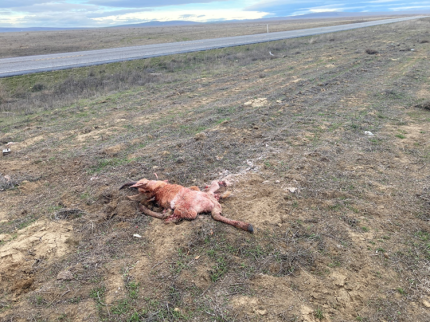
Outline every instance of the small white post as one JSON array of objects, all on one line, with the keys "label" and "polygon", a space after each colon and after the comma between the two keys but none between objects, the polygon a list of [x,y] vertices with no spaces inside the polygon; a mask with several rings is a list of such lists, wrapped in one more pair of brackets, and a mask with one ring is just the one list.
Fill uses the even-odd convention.
[{"label": "small white post", "polygon": [[269,28],[267,23],[267,33],[269,33]]}]

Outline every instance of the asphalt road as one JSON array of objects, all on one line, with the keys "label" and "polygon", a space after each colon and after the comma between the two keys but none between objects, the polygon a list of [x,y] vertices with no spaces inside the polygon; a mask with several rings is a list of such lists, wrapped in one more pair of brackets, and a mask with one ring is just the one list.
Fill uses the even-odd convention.
[{"label": "asphalt road", "polygon": [[406,18],[388,19],[369,22],[349,24],[336,26],[287,31],[231,37],[159,44],[86,51],[55,54],[30,56],[0,59],[0,77],[6,77],[40,72],[96,65],[131,60],[183,53],[199,51],[265,42],[293,38],[302,37],[355,29],[421,18],[423,17],[408,17]]}]

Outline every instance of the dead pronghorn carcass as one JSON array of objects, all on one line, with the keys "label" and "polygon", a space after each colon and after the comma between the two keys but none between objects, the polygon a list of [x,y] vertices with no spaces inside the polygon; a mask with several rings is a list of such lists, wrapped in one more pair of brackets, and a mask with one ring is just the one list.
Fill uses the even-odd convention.
[{"label": "dead pronghorn carcass", "polygon": [[251,224],[233,220],[226,218],[221,215],[222,209],[218,200],[224,196],[216,193],[220,188],[220,186],[226,186],[225,182],[213,181],[206,191],[200,191],[198,187],[192,187],[188,188],[174,184],[170,184],[165,181],[142,179],[140,181],[124,184],[120,189],[127,187],[138,188],[139,193],[138,195],[127,197],[131,200],[139,200],[142,194],[146,195],[148,199],[155,201],[160,206],[166,210],[173,210],[173,213],[170,211],[159,213],[152,211],[140,203],[139,208],[144,214],[165,220],[166,223],[174,222],[178,222],[183,219],[192,220],[196,218],[199,213],[211,212],[212,217],[216,220],[229,224],[252,233],[253,229]]}]

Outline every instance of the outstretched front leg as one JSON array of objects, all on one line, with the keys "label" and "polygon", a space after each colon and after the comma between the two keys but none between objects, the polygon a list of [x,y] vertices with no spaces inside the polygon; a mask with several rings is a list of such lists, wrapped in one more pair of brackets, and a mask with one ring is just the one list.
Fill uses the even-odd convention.
[{"label": "outstretched front leg", "polygon": [[170,212],[162,213],[158,213],[151,210],[144,206],[145,205],[139,204],[139,210],[143,213],[150,216],[160,219],[165,219],[170,216]]}]

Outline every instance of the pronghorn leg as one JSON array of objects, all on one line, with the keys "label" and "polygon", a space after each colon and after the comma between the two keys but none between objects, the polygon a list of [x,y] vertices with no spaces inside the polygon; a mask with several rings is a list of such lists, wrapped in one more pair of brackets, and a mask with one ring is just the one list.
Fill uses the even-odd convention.
[{"label": "pronghorn leg", "polygon": [[139,204],[139,210],[143,213],[150,216],[160,219],[164,219],[168,217],[170,213],[158,213],[153,211],[149,209],[143,205],[141,204]]},{"label": "pronghorn leg", "polygon": [[227,218],[221,215],[221,208],[217,207],[215,207],[211,212],[213,219],[229,224],[237,228],[253,233],[254,230],[252,225],[247,223],[233,220]]}]

